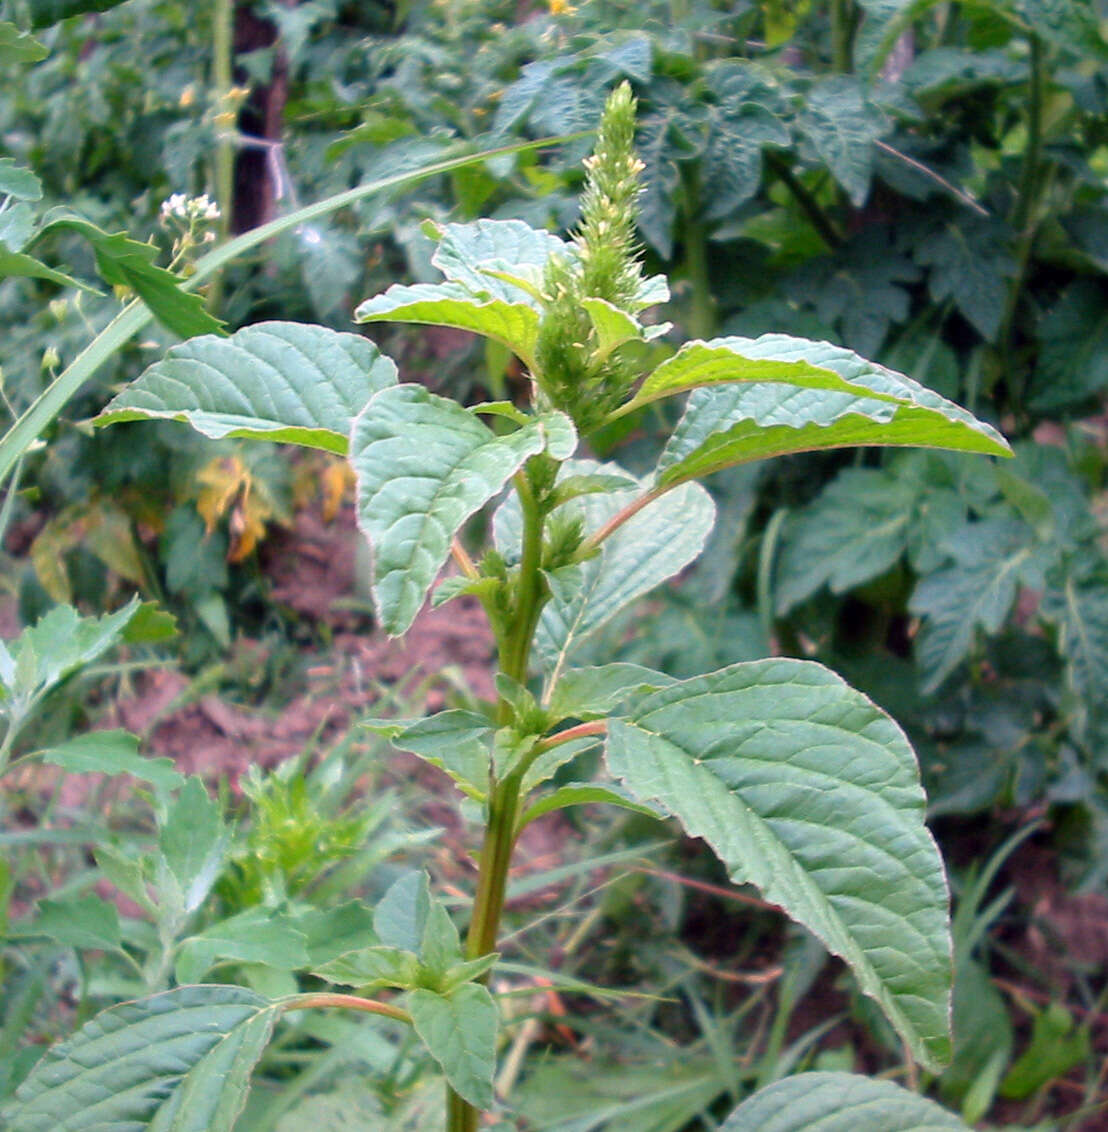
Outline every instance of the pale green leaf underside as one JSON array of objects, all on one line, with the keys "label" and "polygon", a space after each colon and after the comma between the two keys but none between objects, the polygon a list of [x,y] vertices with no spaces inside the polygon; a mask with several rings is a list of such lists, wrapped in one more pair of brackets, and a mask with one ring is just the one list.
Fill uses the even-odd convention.
[{"label": "pale green leaf underside", "polygon": [[277,1011],[269,1001],[244,988],[225,986],[189,986],[110,1009],[96,1016],[69,1039],[50,1049],[22,1084],[3,1112],[9,1132],[102,1132],[106,1128],[133,1131],[148,1127],[167,1132],[229,1132],[242,1106],[250,1074],[271,1032]]},{"label": "pale green leaf underside", "polygon": [[799,1074],[777,1082],[758,1092],[741,1104],[722,1125],[720,1132],[968,1132],[966,1125],[954,1115],[933,1102],[890,1082],[839,1072],[813,1072]]},{"label": "pale green leaf underside", "polygon": [[832,369],[854,386],[867,390],[862,394],[791,387],[777,383],[731,384],[693,390],[685,411],[659,461],[655,479],[662,486],[702,477],[727,467],[782,454],[813,450],[864,445],[932,447],[994,455],[1010,455],[1009,447],[999,433],[964,410],[908,378],[864,360],[846,349],[773,335],[756,340],[778,339],[782,350],[819,345],[819,364]]},{"label": "pale green leaf underside", "polygon": [[514,286],[505,276],[518,275],[529,283],[540,282],[551,254],[566,255],[569,247],[561,239],[545,230],[534,229],[522,221],[481,219],[471,223],[443,225],[439,230],[439,243],[431,261],[448,279],[462,284],[476,294],[486,293],[488,297],[511,302],[534,303],[529,288]]},{"label": "pale green leaf underside", "polygon": [[831,672],[812,662],[776,659],[741,664],[672,685],[639,700],[626,719],[610,722],[606,752],[609,768],[640,801],[657,801],[693,835],[705,838],[725,863],[734,882],[753,884],[849,964],[863,992],[876,1000],[920,1063],[935,1070],[949,1059],[951,948],[947,917],[948,896],[941,858],[924,822],[925,801],[913,752],[897,724]]},{"label": "pale green leaf underside", "polygon": [[500,437],[453,401],[429,393],[422,385],[398,385],[376,394],[353,424],[350,459],[357,477],[358,521],[374,553],[374,598],[381,624],[391,636],[406,632],[449,554],[451,540],[463,523],[497,494],[530,457],[544,450],[552,438],[560,451],[573,427],[560,413],[538,418],[514,432]]},{"label": "pale green leaf underside", "polygon": [[[866,368],[877,368],[847,351],[829,344],[773,334],[754,339],[734,336],[685,343],[674,356],[659,366],[645,380],[628,407],[635,407],[694,388],[739,382],[778,382],[801,388],[828,390],[858,395],[861,391],[852,384],[853,379],[828,365],[829,361],[839,362],[845,354],[856,360],[858,373],[864,373]],[[867,394],[881,400],[897,401],[896,395],[875,390]]]},{"label": "pale green leaf underside", "polygon": [[396,383],[396,366],[366,338],[321,327],[285,322],[264,322],[243,329],[228,338],[208,335],[190,340],[169,350],[164,358],[150,367],[96,418],[97,425],[149,418],[183,421],[210,438],[241,437],[293,443],[345,454],[351,421],[375,392]]},{"label": "pale green leaf underside", "polygon": [[495,1045],[498,1022],[497,1007],[488,990],[479,984],[467,983],[445,996],[418,989],[408,994],[407,1005],[417,1034],[446,1076],[452,1088],[469,1103],[482,1110],[490,1108],[493,1102],[492,1081],[495,1068]]},{"label": "pale green leaf underside", "polygon": [[532,803],[520,817],[517,824],[518,831],[536,819],[554,811],[583,804],[607,804],[653,817],[663,816],[656,806],[646,805],[636,801],[622,788],[594,783],[570,783],[555,790]]},{"label": "pale green leaf underside", "polygon": [[[599,554],[585,562],[553,571],[548,577],[552,597],[544,609],[535,642],[547,672],[559,673],[575,647],[631,602],[651,591],[693,561],[702,549],[714,521],[715,509],[709,494],[697,484],[687,484],[646,505],[602,543]],[[640,486],[628,490],[586,495],[572,499],[554,513],[582,515],[586,534],[594,533],[627,505],[642,497],[648,489],[640,480]],[[496,512],[494,530],[497,546],[511,562],[518,558],[521,537],[518,503],[512,498]],[[586,461],[570,461],[562,465],[560,479],[589,475],[627,475],[621,467]]]},{"label": "pale green leaf underside", "polygon": [[361,303],[354,314],[357,322],[389,321],[441,326],[470,331],[499,342],[513,352],[530,368],[534,368],[534,350],[537,339],[540,317],[535,307],[524,301],[511,302],[475,293],[459,283],[450,281],[436,284],[393,285],[383,293]]}]

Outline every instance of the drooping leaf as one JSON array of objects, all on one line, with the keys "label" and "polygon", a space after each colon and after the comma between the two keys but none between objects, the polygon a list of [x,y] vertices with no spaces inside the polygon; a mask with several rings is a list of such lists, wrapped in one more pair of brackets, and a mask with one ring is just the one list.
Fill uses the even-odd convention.
[{"label": "drooping leaf", "polygon": [[202,296],[182,291],[180,278],[154,263],[159,252],[156,246],[130,239],[124,232],[109,234],[83,218],[72,215],[64,215],[46,223],[35,238],[39,239],[58,231],[74,231],[89,241],[93,248],[98,270],[104,281],[110,285],[130,288],[137,294],[161,323],[182,338],[220,332],[221,323],[207,312]]},{"label": "drooping leaf", "polygon": [[[649,592],[693,561],[703,547],[714,521],[714,504],[700,485],[687,485],[644,506],[601,543],[599,553],[587,561],[552,571],[548,578],[552,598],[543,611],[535,642],[548,672],[560,672],[576,646],[628,604]],[[648,487],[643,482],[638,489],[574,498],[556,513],[581,515],[586,535],[597,532],[620,511],[645,495]],[[511,562],[518,558],[521,539],[519,505],[511,498],[497,512],[494,522],[495,543]],[[618,467],[587,461],[568,461],[560,471],[565,477],[622,472]]]},{"label": "drooping leaf", "polygon": [[488,789],[489,755],[494,731],[486,718],[473,712],[451,709],[417,721],[366,721],[363,726],[385,736],[398,748],[415,754],[446,772],[466,794],[479,801],[484,799]]},{"label": "drooping leaf", "polygon": [[540,319],[538,311],[526,301],[508,302],[474,293],[460,283],[448,282],[439,284],[392,285],[383,293],[360,304],[355,313],[357,322],[390,321],[443,326],[470,331],[499,342],[519,357],[528,368],[534,368],[534,351]]},{"label": "drooping leaf", "polygon": [[741,1104],[721,1126],[720,1132],[807,1132],[818,1128],[820,1132],[969,1132],[965,1124],[953,1114],[927,1099],[891,1082],[840,1072],[809,1072],[789,1077],[760,1090]]},{"label": "drooping leaf", "polygon": [[862,207],[868,195],[873,171],[874,143],[887,131],[887,124],[881,112],[866,100],[863,86],[856,77],[844,75],[832,75],[817,80],[807,94],[804,110],[796,123],[857,207]]},{"label": "drooping leaf", "polygon": [[469,1103],[482,1111],[490,1108],[493,1101],[492,1081],[495,1070],[495,1045],[498,1022],[497,1007],[489,991],[481,985],[467,982],[445,996],[419,988],[408,995],[407,1004],[417,1034],[446,1076],[452,1088]]},{"label": "drooping leaf", "polygon": [[49,1050],[20,1087],[2,1113],[10,1132],[101,1132],[105,1129],[152,1129],[165,1132],[230,1132],[245,1100],[250,1074],[267,1042],[279,1010],[274,1005],[248,989],[226,986],[189,986],[110,1009],[94,1017],[71,1038]]},{"label": "drooping leaf", "polygon": [[139,739],[126,731],[115,730],[110,731],[96,731],[75,737],[45,751],[42,757],[44,761],[61,767],[69,773],[128,774],[142,781],[148,782],[164,794],[174,790],[184,782],[184,776],[176,770],[170,758],[145,758],[139,754]]},{"label": "drooping leaf", "polygon": [[321,327],[285,322],[265,322],[246,327],[228,338],[207,335],[172,348],[106,407],[96,420],[100,426],[134,419],[169,419],[185,422],[210,438],[243,437],[299,444],[345,454],[352,420],[376,392],[396,384],[396,366],[366,338]]},{"label": "drooping leaf", "polygon": [[892,390],[885,392],[872,382],[861,388],[847,375],[850,360],[866,365],[857,356],[843,357],[848,352],[827,343],[815,343],[782,335],[764,335],[757,339],[730,337],[685,343],[674,356],[662,364],[646,378],[634,397],[622,411],[626,412],[656,400],[696,388],[735,383],[779,382],[799,389],[829,390],[852,396],[867,396],[879,401],[895,402],[902,399]]},{"label": "drooping leaf", "polygon": [[661,456],[655,475],[659,487],[704,477],[727,467],[786,453],[863,445],[931,447],[1009,456],[1010,448],[996,430],[950,402],[903,375],[860,358],[847,349],[772,334],[757,341],[776,340],[782,357],[809,358],[814,364],[831,369],[853,384],[892,401],[827,390],[798,389],[779,384],[729,385],[693,390],[684,413]]},{"label": "drooping leaf", "polygon": [[909,602],[910,611],[924,619],[915,643],[915,655],[923,676],[922,687],[926,693],[935,690],[971,650],[978,627],[991,634],[998,632],[1015,600],[1020,583],[1041,589],[1043,568],[1042,550],[1036,547],[1030,529],[1020,521],[993,519],[966,525],[945,544],[954,562],[920,580]]},{"label": "drooping leaf", "polygon": [[373,550],[374,598],[381,624],[390,635],[399,636],[410,626],[448,556],[452,538],[466,520],[499,493],[528,459],[548,446],[547,421],[560,449],[572,427],[559,412],[539,417],[508,435],[498,436],[455,402],[432,394],[420,385],[399,385],[376,394],[353,423],[350,459],[357,476],[358,518]]},{"label": "drooping leaf", "polygon": [[753,884],[848,963],[863,992],[874,999],[920,1063],[936,1069],[949,1060],[951,947],[947,916],[948,896],[941,858],[924,822],[924,798],[914,754],[897,724],[831,672],[812,662],[774,659],[743,663],[673,685],[636,701],[626,718],[610,720],[605,754],[610,771],[641,801],[658,803],[694,836],[703,837],[724,861],[734,882]]}]

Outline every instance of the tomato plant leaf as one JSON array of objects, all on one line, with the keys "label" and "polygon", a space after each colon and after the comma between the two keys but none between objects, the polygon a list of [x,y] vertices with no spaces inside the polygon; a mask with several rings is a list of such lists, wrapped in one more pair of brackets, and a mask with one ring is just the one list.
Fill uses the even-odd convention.
[{"label": "tomato plant leaf", "polygon": [[638,700],[625,718],[610,721],[606,749],[608,768],[642,802],[658,802],[694,836],[703,837],[723,860],[734,883],[752,883],[850,966],[863,992],[879,1004],[916,1059],[934,1070],[950,1059],[951,942],[947,922],[948,893],[939,852],[924,823],[925,800],[913,751],[896,723],[823,666],[805,661],[775,659],[743,663],[674,684]]},{"label": "tomato plant leaf", "polygon": [[365,338],[320,327],[287,322],[263,322],[240,330],[230,337],[203,336],[172,348],[106,407],[96,419],[98,426],[136,419],[167,419],[183,421],[210,438],[242,437],[300,444],[342,454],[347,451],[351,422],[373,394],[396,383],[396,366]]},{"label": "tomato plant leaf", "polygon": [[789,1077],[760,1090],[741,1104],[721,1126],[720,1132],[805,1132],[817,1128],[822,1132],[968,1132],[967,1126],[957,1117],[933,1102],[894,1083],[841,1072],[808,1072]]}]

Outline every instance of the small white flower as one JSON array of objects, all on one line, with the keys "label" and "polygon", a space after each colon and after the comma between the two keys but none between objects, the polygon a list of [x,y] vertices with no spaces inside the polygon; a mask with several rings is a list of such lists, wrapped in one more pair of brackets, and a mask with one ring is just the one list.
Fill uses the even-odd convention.
[{"label": "small white flower", "polygon": [[161,215],[164,220],[172,216],[184,219],[187,215],[188,197],[183,193],[174,193],[161,204]]}]

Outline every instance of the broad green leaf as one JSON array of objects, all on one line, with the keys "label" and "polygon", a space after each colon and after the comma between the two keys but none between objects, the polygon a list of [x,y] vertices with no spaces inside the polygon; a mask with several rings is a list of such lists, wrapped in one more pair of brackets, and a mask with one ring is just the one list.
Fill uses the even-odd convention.
[{"label": "broad green leaf", "polygon": [[511,285],[493,272],[505,274],[524,273],[541,281],[546,264],[552,254],[566,256],[570,250],[566,242],[544,230],[536,230],[521,221],[481,219],[467,224],[447,224],[433,230],[439,241],[431,262],[450,280],[461,284],[475,295],[483,294],[510,303],[523,303],[538,307],[529,291]]},{"label": "broad green leaf", "polygon": [[960,1119],[928,1099],[890,1082],[839,1072],[810,1072],[789,1077],[760,1090],[740,1105],[722,1125],[719,1132],[836,1132],[970,1132]]},{"label": "broad green leaf", "polygon": [[[714,521],[714,504],[702,487],[690,484],[647,504],[601,543],[599,553],[581,564],[564,567],[549,573],[551,600],[544,609],[535,640],[547,671],[558,675],[576,646],[632,601],[644,595],[691,563],[702,549]],[[581,515],[586,535],[596,533],[623,509],[646,495],[648,488],[642,480],[638,488],[576,497],[555,513]],[[513,497],[497,510],[494,522],[496,545],[509,561],[518,560],[521,538],[519,505]],[[568,479],[581,475],[626,474],[621,467],[588,461],[569,461],[562,465],[559,477]]]},{"label": "broad green leaf", "polygon": [[563,674],[550,697],[549,709],[552,716],[559,719],[570,717],[583,720],[605,717],[610,714],[634,692],[648,690],[652,691],[673,684],[673,678],[655,670],[635,664],[619,662],[601,666],[571,669]]},{"label": "broad green leaf", "polygon": [[446,996],[418,988],[408,995],[407,1004],[417,1034],[435,1061],[439,1064],[452,1088],[469,1103],[481,1110],[491,1108],[493,1101],[492,1081],[495,1070],[495,1046],[498,1023],[498,1009],[488,990],[479,984],[465,983]]},{"label": "broad green leaf", "polygon": [[863,992],[877,1002],[916,1058],[934,1071],[950,1058],[951,945],[947,919],[948,894],[940,856],[924,822],[925,799],[914,754],[896,723],[824,667],[805,661],[773,659],[743,663],[669,686],[636,702],[627,717],[610,721],[605,753],[610,771],[642,802],[657,802],[694,836],[703,837],[723,860],[734,883],[752,883],[850,966]]},{"label": "broad green leaf", "polygon": [[260,907],[255,907],[209,926],[201,933],[183,940],[179,946],[174,974],[179,983],[198,983],[218,963],[226,961],[263,964],[280,970],[295,971],[307,967],[309,958],[305,945],[305,937],[288,917]]},{"label": "broad green leaf", "polygon": [[43,761],[59,766],[70,773],[127,774],[153,785],[160,791],[167,793],[183,784],[184,776],[174,768],[172,760],[168,758],[147,759],[139,754],[139,739],[126,731],[93,731],[66,741],[44,752]]},{"label": "broad green leaf", "polygon": [[839,347],[769,333],[758,338],[728,337],[685,343],[674,356],[662,364],[645,379],[635,396],[620,412],[625,412],[656,400],[700,387],[736,383],[775,382],[797,387],[823,390],[893,402],[903,399],[895,389],[882,390],[879,385],[855,383],[873,366]]},{"label": "broad green leaf", "polygon": [[413,870],[405,874],[391,885],[377,905],[374,915],[374,927],[377,937],[385,946],[417,954],[421,949],[428,916],[432,907],[427,873]]},{"label": "broad green leaf", "polygon": [[28,4],[32,25],[36,30],[46,28],[74,16],[107,11],[119,5],[125,0],[30,0]]},{"label": "broad green leaf", "polygon": [[811,505],[789,517],[777,566],[775,602],[777,612],[782,615],[825,585],[838,595],[887,571],[905,552],[913,519],[917,494],[915,486],[882,470],[854,468],[843,470]]},{"label": "broad green leaf", "polygon": [[110,403],[95,421],[100,425],[139,419],[169,419],[185,422],[210,438],[242,437],[292,443],[345,454],[352,420],[374,394],[396,383],[396,366],[366,338],[321,327],[287,322],[267,322],[246,327],[228,338],[209,335],[175,346]]},{"label": "broad green leaf", "polygon": [[40,200],[42,196],[42,184],[38,177],[29,169],[17,165],[12,158],[2,157],[0,161],[0,196],[9,196],[17,200],[30,201]]},{"label": "broad green leaf", "polygon": [[277,1016],[277,1007],[248,989],[226,986],[191,986],[118,1006],[98,1014],[72,1037],[48,1051],[1,1112],[10,1132],[102,1132],[106,1129],[153,1129],[166,1132],[230,1132],[244,1102],[250,1073],[259,1058]]},{"label": "broad green leaf", "polygon": [[181,338],[220,332],[221,323],[207,312],[201,295],[186,293],[181,287],[182,280],[171,272],[153,263],[159,253],[157,246],[132,240],[124,232],[109,234],[83,218],[73,215],[64,215],[46,223],[36,236],[36,241],[57,231],[73,231],[84,237],[92,245],[99,273],[108,285],[127,287],[136,292],[158,321]]},{"label": "broad green leaf", "polygon": [[925,577],[917,585],[908,604],[911,612],[925,619],[915,641],[915,655],[923,676],[922,687],[925,692],[934,691],[970,652],[978,628],[995,635],[1011,610],[1021,583],[1041,590],[1043,582],[1043,551],[1035,545],[1032,533],[1024,523],[1003,518],[967,524],[945,544],[953,563]]},{"label": "broad green leaf", "polygon": [[412,623],[450,552],[451,540],[465,521],[498,494],[528,459],[548,446],[547,423],[560,451],[572,428],[558,412],[537,418],[514,432],[499,437],[457,403],[430,393],[421,385],[399,385],[375,394],[353,424],[350,459],[357,476],[358,519],[373,551],[374,599],[382,627],[392,636],[402,635]]},{"label": "broad green leaf", "polygon": [[864,445],[930,447],[997,455],[1010,455],[1009,447],[999,433],[964,410],[901,374],[861,359],[847,349],[774,334],[782,352],[804,356],[881,398],[893,397],[900,403],[830,390],[797,389],[777,384],[730,385],[692,391],[684,413],[659,460],[655,481],[662,487],[711,474],[727,467],[788,453]]},{"label": "broad green leaf", "polygon": [[554,811],[582,804],[607,804],[656,818],[666,816],[658,807],[641,803],[620,787],[593,783],[569,783],[534,801],[518,819],[517,829],[521,830],[536,819]]},{"label": "broad green leaf", "polygon": [[188,779],[170,808],[159,832],[159,847],[168,869],[179,887],[183,912],[190,913],[196,910],[204,900],[222,870],[229,846],[229,834],[224,824],[218,803],[210,797],[201,779],[194,776]]},{"label": "broad green leaf", "polygon": [[45,46],[30,35],[19,30],[17,26],[7,21],[0,21],[0,64],[37,62],[47,56],[48,51]]},{"label": "broad green leaf", "polygon": [[37,914],[28,929],[36,935],[43,935],[64,946],[80,949],[119,950],[121,945],[121,934],[119,916],[116,906],[92,894],[82,897],[57,900],[42,899],[37,906]]},{"label": "broad green leaf", "polygon": [[326,909],[307,907],[300,909],[294,918],[295,925],[304,935],[311,965],[322,964],[373,939],[373,910],[356,900]]},{"label": "broad green leaf", "polygon": [[715,115],[703,162],[702,179],[711,191],[704,201],[705,217],[710,220],[726,220],[757,192],[761,184],[763,164],[762,151],[768,145],[783,147],[790,145],[791,134],[777,115],[755,103],[747,103],[736,111]]},{"label": "broad green leaf", "polygon": [[508,302],[475,294],[461,284],[447,282],[439,284],[392,285],[383,293],[360,304],[355,313],[355,320],[362,323],[389,321],[444,326],[470,331],[499,342],[519,357],[530,370],[534,368],[534,353],[540,318],[538,311],[527,301]]},{"label": "broad green leaf", "polygon": [[834,75],[818,79],[807,93],[798,126],[856,206],[861,208],[868,196],[873,170],[875,143],[889,128],[880,111],[866,100],[862,83],[854,76]]},{"label": "broad green leaf", "polygon": [[414,754],[445,771],[465,794],[481,802],[488,792],[489,756],[494,731],[487,718],[474,712],[452,709],[415,721],[366,721],[363,726],[387,737],[394,746]]},{"label": "broad green leaf", "polygon": [[394,987],[404,989],[413,988],[419,985],[420,965],[418,957],[409,950],[386,946],[372,946],[358,949],[340,955],[313,970],[313,974],[331,983],[346,986],[366,988]]}]

